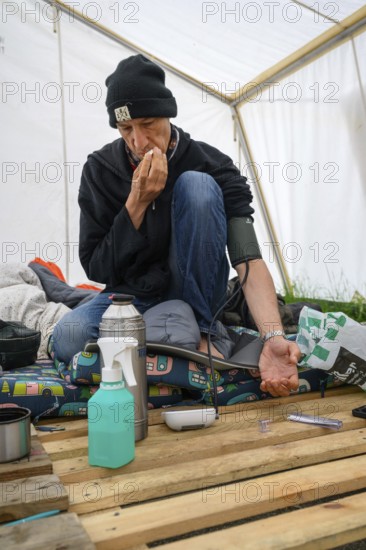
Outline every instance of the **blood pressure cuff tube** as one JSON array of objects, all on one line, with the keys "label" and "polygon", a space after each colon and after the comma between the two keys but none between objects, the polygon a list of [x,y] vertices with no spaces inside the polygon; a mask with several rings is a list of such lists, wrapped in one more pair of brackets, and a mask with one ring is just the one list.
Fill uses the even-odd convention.
[{"label": "blood pressure cuff tube", "polygon": [[247,260],[258,259],[262,258],[261,252],[254,229],[253,220],[249,217],[236,217],[231,219],[228,221],[227,232],[227,244],[230,260],[233,267]]}]

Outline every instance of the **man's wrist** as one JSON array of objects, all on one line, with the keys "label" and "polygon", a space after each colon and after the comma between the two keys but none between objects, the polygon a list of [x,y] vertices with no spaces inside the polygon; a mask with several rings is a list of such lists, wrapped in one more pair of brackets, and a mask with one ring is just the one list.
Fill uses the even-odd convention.
[{"label": "man's wrist", "polygon": [[284,331],[282,330],[274,330],[266,333],[265,333],[261,339],[263,343],[264,343],[275,337],[280,336],[284,337],[286,336]]},{"label": "man's wrist", "polygon": [[148,203],[145,204],[140,202],[133,197],[132,193],[130,193],[125,204],[125,207],[134,226],[137,230],[141,226],[146,210],[148,206]]}]

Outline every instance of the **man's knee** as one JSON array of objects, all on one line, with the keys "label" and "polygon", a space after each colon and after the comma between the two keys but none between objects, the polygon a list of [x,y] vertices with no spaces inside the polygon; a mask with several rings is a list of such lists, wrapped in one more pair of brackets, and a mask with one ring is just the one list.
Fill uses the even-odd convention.
[{"label": "man's knee", "polygon": [[217,183],[209,174],[195,171],[187,171],[180,175],[175,184],[174,189],[174,198],[180,203],[183,201],[190,204],[191,208],[207,208],[223,201],[222,191]]},{"label": "man's knee", "polygon": [[77,342],[84,340],[90,339],[91,337],[93,327],[92,323],[86,324],[77,319],[69,319],[61,319],[55,327],[54,332],[54,339],[61,340],[69,345],[73,345]]},{"label": "man's knee", "polygon": [[86,342],[91,339],[95,339],[95,324],[91,322],[87,322],[71,312],[61,319],[54,328],[53,335],[56,358],[59,360],[68,362],[75,354],[83,350]]}]

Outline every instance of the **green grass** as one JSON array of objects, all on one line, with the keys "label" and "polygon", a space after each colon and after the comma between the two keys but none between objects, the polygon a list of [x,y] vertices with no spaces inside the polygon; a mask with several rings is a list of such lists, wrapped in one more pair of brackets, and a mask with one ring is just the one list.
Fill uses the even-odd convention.
[{"label": "green grass", "polygon": [[286,303],[290,303],[302,301],[311,303],[315,303],[321,306],[323,312],[341,312],[358,322],[366,322],[366,301],[344,302],[313,298],[309,298],[305,296],[299,296],[287,293],[284,296]]},{"label": "green grass", "polygon": [[344,296],[349,295],[349,289],[352,287],[343,273],[338,281],[330,277],[330,288],[321,288],[307,277],[303,277],[293,282],[292,291],[284,293],[285,302],[290,303],[302,301],[319,304],[324,312],[341,312],[358,322],[366,322],[366,290],[361,288],[361,292],[354,292],[351,301],[347,302],[342,299]]}]

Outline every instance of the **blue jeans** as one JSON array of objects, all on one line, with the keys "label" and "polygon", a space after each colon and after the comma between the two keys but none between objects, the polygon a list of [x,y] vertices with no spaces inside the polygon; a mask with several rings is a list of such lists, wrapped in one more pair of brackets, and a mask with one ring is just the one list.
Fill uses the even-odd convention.
[{"label": "blue jeans", "polygon": [[[229,272],[229,267],[226,255],[227,223],[221,189],[212,177],[203,173],[190,171],[182,174],[176,181],[174,186],[171,215],[172,219],[172,228],[169,261],[171,276],[169,289],[163,296],[151,299],[135,299],[134,304],[141,314],[161,301],[172,299],[179,299],[189,303],[194,312],[201,332],[208,332],[212,318],[225,299]],[[97,339],[101,317],[111,303],[109,296],[112,292],[99,294],[88,302],[74,309],[63,317],[54,329],[54,351],[57,359],[68,363],[76,353],[83,350],[86,342],[91,339]]]}]

